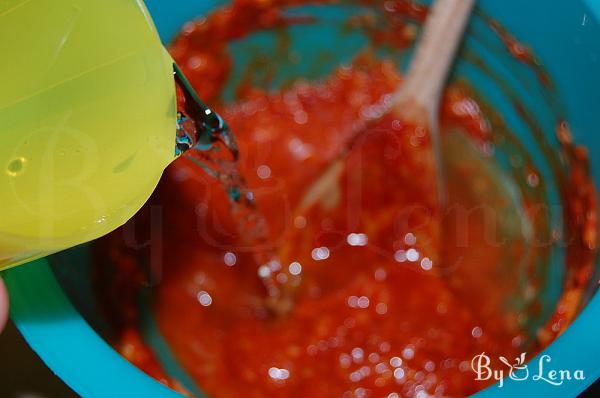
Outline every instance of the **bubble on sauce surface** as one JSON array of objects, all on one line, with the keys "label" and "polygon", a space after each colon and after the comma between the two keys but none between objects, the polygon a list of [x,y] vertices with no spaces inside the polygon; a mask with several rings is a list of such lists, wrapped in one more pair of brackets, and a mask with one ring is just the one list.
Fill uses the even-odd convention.
[{"label": "bubble on sauce surface", "polygon": [[330,250],[326,247],[325,247],[314,248],[311,254],[312,258],[316,261],[319,261],[328,259],[330,255]]},{"label": "bubble on sauce surface", "polygon": [[198,293],[197,297],[198,301],[202,306],[206,307],[211,305],[213,301],[212,296],[208,293],[206,291],[202,291]]},{"label": "bubble on sauce surface", "polygon": [[395,369],[393,373],[394,374],[394,378],[398,380],[402,379],[405,375],[405,370],[399,367]]},{"label": "bubble on sauce surface", "polygon": [[399,250],[395,252],[394,257],[395,261],[400,263],[403,262],[407,261],[407,254],[405,250]]},{"label": "bubble on sauce surface", "polygon": [[291,275],[297,276],[298,275],[302,272],[302,268],[301,264],[297,262],[294,262],[290,264],[288,268]]},{"label": "bubble on sauce surface", "polygon": [[224,256],[224,263],[228,266],[233,266],[236,264],[237,260],[237,259],[236,255],[232,252],[226,252]]},{"label": "bubble on sauce surface", "polygon": [[271,367],[268,371],[269,377],[274,380],[278,380],[280,381],[285,380],[289,378],[290,374],[289,370],[283,368]]},{"label": "bubble on sauce surface", "polygon": [[427,257],[426,257],[422,259],[420,264],[422,269],[427,271],[432,269],[433,265],[433,262]]},{"label": "bubble on sauce surface", "polygon": [[305,227],[307,223],[307,221],[305,217],[301,216],[297,216],[294,220],[294,226],[299,229],[301,229]]},{"label": "bubble on sauce surface", "polygon": [[416,249],[412,248],[406,252],[406,258],[411,262],[415,262],[419,260],[420,254]]},{"label": "bubble on sauce surface", "polygon": [[264,179],[268,179],[271,175],[271,169],[266,165],[262,165],[257,168],[257,174],[259,178]]},{"label": "bubble on sauce surface", "polygon": [[378,315],[385,315],[387,312],[388,311],[387,304],[383,303],[378,303],[375,308]]},{"label": "bubble on sauce surface", "polygon": [[412,346],[408,346],[403,350],[402,355],[405,359],[411,359],[413,358],[415,354],[414,349]]},{"label": "bubble on sauce surface", "polygon": [[414,234],[409,232],[409,233],[406,234],[404,238],[404,242],[408,245],[415,245],[417,240]]},{"label": "bubble on sauce surface", "polygon": [[347,237],[347,241],[348,245],[353,246],[364,246],[368,244],[368,237],[366,234],[362,233],[349,233]]}]

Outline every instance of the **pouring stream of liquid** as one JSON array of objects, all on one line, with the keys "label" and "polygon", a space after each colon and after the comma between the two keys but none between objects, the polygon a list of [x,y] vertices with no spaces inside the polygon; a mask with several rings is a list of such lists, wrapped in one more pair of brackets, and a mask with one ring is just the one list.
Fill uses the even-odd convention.
[{"label": "pouring stream of liquid", "polygon": [[248,187],[239,169],[237,144],[231,131],[220,116],[201,101],[177,65],[173,65],[178,94],[177,142],[176,154],[182,153],[212,176],[218,180],[231,199],[231,212],[239,232],[248,246],[254,248],[253,257],[258,269],[258,273],[267,291],[267,307],[277,313],[285,313],[291,309],[292,301],[282,299],[281,292],[270,273],[261,272],[262,269],[278,265],[277,255],[268,243],[268,227],[265,217],[257,208],[253,193]]}]

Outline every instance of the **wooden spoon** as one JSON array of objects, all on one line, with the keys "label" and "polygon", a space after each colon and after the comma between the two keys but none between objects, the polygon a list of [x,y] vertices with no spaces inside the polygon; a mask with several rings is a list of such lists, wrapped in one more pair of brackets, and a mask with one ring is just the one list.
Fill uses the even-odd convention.
[{"label": "wooden spoon", "polygon": [[436,161],[437,182],[440,205],[444,206],[446,202],[446,192],[443,173],[438,117],[439,103],[448,74],[454,60],[456,52],[462,40],[464,31],[474,5],[475,0],[436,0],[429,12],[419,43],[405,79],[395,94],[390,106],[394,110],[401,115],[403,119],[416,125],[424,126],[428,128]]},{"label": "wooden spoon", "polygon": [[[436,170],[439,204],[442,209],[446,204],[446,187],[444,181],[438,120],[438,111],[440,99],[449,71],[460,43],[475,0],[436,0],[430,11],[413,59],[406,77],[388,102],[383,105],[378,117],[363,120],[354,127],[350,137],[361,135],[374,123],[393,113],[405,121],[417,126],[422,126],[428,129],[431,138],[433,154],[436,161]],[[319,201],[323,206],[329,206],[327,202],[341,196],[335,191],[339,188],[337,182],[344,169],[343,163],[348,151],[343,151],[326,169],[322,175],[308,188],[294,214],[302,214]],[[276,313],[280,315],[286,314],[292,309],[296,287],[288,284],[281,288],[280,294],[268,298],[268,306]]]},{"label": "wooden spoon", "polygon": [[[463,35],[465,27],[469,19],[475,0],[436,0],[430,11],[406,77],[378,117],[361,121],[354,128],[349,137],[360,135],[376,122],[392,112],[411,124],[428,128],[436,163],[438,190],[442,208],[446,202],[445,185],[444,183],[438,117],[439,102],[447,77]],[[296,210],[301,213],[311,206],[329,195],[343,169],[342,162],[348,152],[344,151],[331,164],[306,192],[300,205]]]}]

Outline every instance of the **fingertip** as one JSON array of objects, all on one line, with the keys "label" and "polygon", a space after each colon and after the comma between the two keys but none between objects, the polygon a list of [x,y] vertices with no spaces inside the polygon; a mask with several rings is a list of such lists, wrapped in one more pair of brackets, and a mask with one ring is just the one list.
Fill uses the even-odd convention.
[{"label": "fingertip", "polygon": [[2,279],[0,277],[0,331],[3,330],[8,318],[8,296],[5,285]]}]

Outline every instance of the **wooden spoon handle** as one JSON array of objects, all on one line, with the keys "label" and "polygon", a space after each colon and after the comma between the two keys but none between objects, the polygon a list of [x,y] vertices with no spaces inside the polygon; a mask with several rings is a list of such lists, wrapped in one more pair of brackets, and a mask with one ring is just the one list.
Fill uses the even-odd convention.
[{"label": "wooden spoon handle", "polygon": [[[405,80],[397,94],[397,103],[405,104],[419,108],[419,113],[426,117],[431,117],[437,114],[439,99],[456,52],[462,38],[466,24],[476,0],[436,0],[425,23],[420,41]],[[431,120],[415,120],[428,122]],[[408,110],[399,110],[404,113]]]}]

